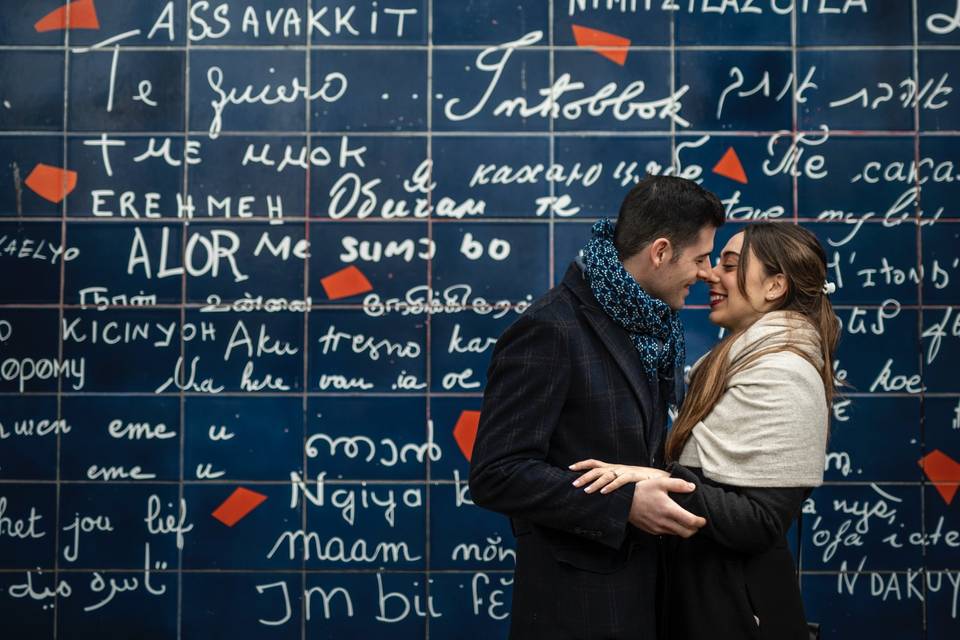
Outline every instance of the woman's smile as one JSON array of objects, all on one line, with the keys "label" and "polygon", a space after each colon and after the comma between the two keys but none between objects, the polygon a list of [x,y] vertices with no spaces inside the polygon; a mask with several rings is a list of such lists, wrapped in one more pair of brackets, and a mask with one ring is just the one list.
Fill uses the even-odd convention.
[{"label": "woman's smile", "polygon": [[727,297],[727,295],[716,291],[710,291],[710,307],[713,308],[723,302]]}]

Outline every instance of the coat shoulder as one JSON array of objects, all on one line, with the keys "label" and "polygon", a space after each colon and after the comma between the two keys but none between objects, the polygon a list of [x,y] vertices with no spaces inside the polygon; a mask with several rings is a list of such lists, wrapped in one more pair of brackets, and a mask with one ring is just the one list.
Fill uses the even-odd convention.
[{"label": "coat shoulder", "polygon": [[560,283],[531,304],[518,319],[517,323],[549,324],[563,330],[579,327],[578,313],[579,301],[569,288]]}]

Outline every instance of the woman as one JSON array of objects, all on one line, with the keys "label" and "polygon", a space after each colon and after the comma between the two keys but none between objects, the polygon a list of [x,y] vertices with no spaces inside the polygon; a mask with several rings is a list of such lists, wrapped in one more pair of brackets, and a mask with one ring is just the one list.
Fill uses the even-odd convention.
[{"label": "woman", "polygon": [[[749,224],[726,244],[710,281],[710,320],[731,332],[691,369],[688,394],[665,444],[669,475],[697,484],[696,492],[671,496],[688,511],[705,518],[708,524],[690,539],[670,539],[666,580],[665,637],[677,640],[697,640],[703,638],[805,640],[808,636],[795,570],[785,536],[809,492],[822,482],[830,408],[833,394],[832,357],[840,329],[827,295],[834,286],[825,282],[826,256],[815,236],[800,226],[778,223]],[[576,463],[574,470],[591,469],[576,482],[590,492],[608,493],[617,487],[667,472],[641,467],[625,467],[592,460]]]}]

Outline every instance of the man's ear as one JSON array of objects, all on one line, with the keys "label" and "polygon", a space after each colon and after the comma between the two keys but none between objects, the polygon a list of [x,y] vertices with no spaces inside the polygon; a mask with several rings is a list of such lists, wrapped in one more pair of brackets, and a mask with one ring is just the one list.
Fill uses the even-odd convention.
[{"label": "man's ear", "polygon": [[786,296],[788,287],[786,278],[783,273],[779,273],[767,278],[765,282],[765,292],[764,297],[766,302],[774,302]]},{"label": "man's ear", "polygon": [[673,253],[672,245],[667,238],[661,237],[651,242],[647,249],[651,262],[656,269],[671,260]]}]

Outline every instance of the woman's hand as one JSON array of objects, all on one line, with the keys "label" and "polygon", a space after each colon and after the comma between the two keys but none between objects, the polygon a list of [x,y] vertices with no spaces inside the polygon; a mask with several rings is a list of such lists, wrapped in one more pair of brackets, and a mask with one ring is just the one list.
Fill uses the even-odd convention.
[{"label": "woman's hand", "polygon": [[592,493],[599,489],[603,495],[629,483],[636,483],[647,479],[670,476],[667,472],[662,470],[648,467],[610,464],[598,460],[587,459],[568,466],[572,471],[587,471],[572,483],[576,487],[587,485],[584,490],[587,493]]}]

